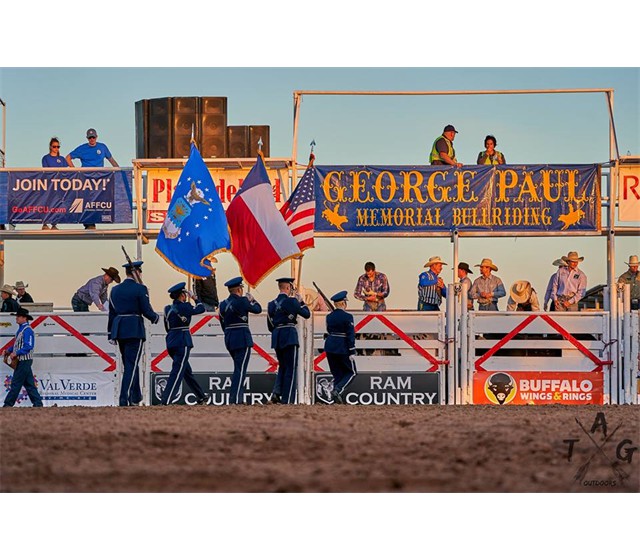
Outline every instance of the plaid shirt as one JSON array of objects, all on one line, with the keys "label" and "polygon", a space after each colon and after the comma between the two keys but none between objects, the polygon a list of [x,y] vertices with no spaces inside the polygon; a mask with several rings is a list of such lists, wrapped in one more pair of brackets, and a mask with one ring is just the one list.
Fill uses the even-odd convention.
[{"label": "plaid shirt", "polygon": [[375,272],[374,280],[370,280],[366,274],[361,275],[358,280],[354,293],[354,297],[357,299],[365,302],[363,308],[365,310],[371,310],[368,304],[373,302],[366,302],[366,292],[382,293],[382,299],[378,299],[377,310],[386,310],[384,299],[390,294],[390,288],[386,275],[380,272]]}]

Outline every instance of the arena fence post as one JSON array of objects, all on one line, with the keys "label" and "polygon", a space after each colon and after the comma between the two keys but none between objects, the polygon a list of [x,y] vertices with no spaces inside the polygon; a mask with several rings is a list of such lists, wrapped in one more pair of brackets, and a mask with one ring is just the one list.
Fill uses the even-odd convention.
[{"label": "arena fence post", "polygon": [[461,377],[462,398],[460,402],[463,404],[472,404],[471,393],[470,373],[468,361],[468,350],[469,346],[468,331],[468,322],[469,318],[468,309],[468,286],[465,284],[460,284],[461,292],[458,326],[456,330],[456,335],[460,349],[459,354],[459,366]]},{"label": "arena fence post", "polygon": [[622,295],[622,323],[620,333],[621,362],[622,392],[622,402],[625,404],[632,404],[634,400],[632,391],[633,387],[633,365],[634,361],[631,346],[632,337],[631,322],[631,297],[630,284],[618,285],[619,295]]},{"label": "arena fence post", "polygon": [[446,300],[445,330],[446,352],[446,362],[442,369],[447,375],[447,404],[455,404],[459,402],[459,385],[457,381],[459,370],[457,360],[458,359],[455,342],[456,324],[456,315],[455,310],[456,306],[455,287],[454,283],[447,286],[448,296]]}]

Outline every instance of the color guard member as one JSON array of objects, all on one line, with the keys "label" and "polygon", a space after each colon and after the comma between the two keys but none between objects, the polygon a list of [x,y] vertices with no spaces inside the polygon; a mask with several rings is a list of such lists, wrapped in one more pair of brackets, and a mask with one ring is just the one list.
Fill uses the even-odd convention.
[{"label": "color guard member", "polygon": [[268,327],[272,335],[271,347],[275,349],[279,364],[270,403],[295,404],[297,391],[297,372],[299,339],[296,327],[298,314],[307,320],[311,316],[311,312],[300,295],[294,288],[294,279],[289,277],[277,279],[280,295],[268,304]]},{"label": "color guard member", "polygon": [[194,298],[192,294],[185,289],[187,283],[181,282],[168,289],[173,303],[164,307],[164,324],[166,332],[166,348],[173,361],[171,372],[161,398],[163,405],[171,404],[178,399],[183,378],[196,397],[196,405],[206,405],[208,398],[195,379],[189,361],[189,356],[193,343],[189,327],[192,316],[204,313],[205,309],[203,304],[196,300],[196,307],[187,301],[188,297]]},{"label": "color guard member", "polygon": [[347,304],[347,290],[338,293],[330,298],[335,304],[335,309],[326,316],[326,325],[328,336],[324,344],[324,348],[333,378],[333,387],[331,394],[334,404],[344,404],[342,394],[347,385],[353,380],[357,373],[355,361],[355,332],[353,315],[345,311]]},{"label": "color guard member", "polygon": [[155,324],[159,321],[159,316],[151,306],[147,287],[133,279],[135,274],[140,278],[143,261],[135,261],[123,265],[126,272],[127,278],[111,290],[109,301],[108,338],[112,344],[118,344],[123,363],[123,373],[119,401],[119,406],[134,406],[139,404],[142,400],[139,377],[139,361],[143,352],[143,347],[146,336],[143,316]]},{"label": "color guard member", "polygon": [[244,404],[244,382],[253,345],[253,340],[249,326],[248,313],[258,314],[262,312],[262,307],[251,294],[243,295],[243,285],[241,277],[236,277],[224,283],[229,291],[229,297],[220,304],[219,313],[221,325],[223,329],[225,338],[225,345],[234,362],[234,368],[229,397],[229,404]]}]

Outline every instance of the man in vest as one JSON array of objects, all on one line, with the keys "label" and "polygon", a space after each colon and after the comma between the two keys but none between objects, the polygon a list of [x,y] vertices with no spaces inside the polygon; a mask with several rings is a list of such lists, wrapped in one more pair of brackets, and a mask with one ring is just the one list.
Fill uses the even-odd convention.
[{"label": "man in vest", "polygon": [[296,327],[298,314],[306,319],[310,318],[311,312],[305,303],[300,294],[295,291],[293,278],[286,277],[277,279],[280,292],[276,299],[268,303],[268,328],[272,334],[271,347],[275,350],[279,364],[270,403],[295,404],[297,392],[297,370],[299,341]]},{"label": "man in vest", "polygon": [[234,362],[234,368],[229,395],[229,405],[244,405],[244,382],[253,345],[253,341],[248,318],[249,313],[258,314],[262,312],[262,307],[251,294],[243,295],[243,285],[241,277],[236,277],[231,279],[223,284],[229,289],[229,297],[220,304],[219,313],[221,325],[224,332],[225,346],[229,352]]},{"label": "man in vest", "polygon": [[418,290],[418,302],[417,311],[439,311],[442,298],[446,296],[446,287],[443,280],[440,276],[443,266],[447,264],[438,256],[431,257],[424,267],[430,270],[423,272],[419,275]]},{"label": "man in vest", "polygon": [[455,136],[458,132],[453,125],[449,124],[444,129],[442,135],[435,139],[432,147],[429,159],[431,165],[452,165],[461,168],[462,164],[457,162],[455,155],[455,150],[453,147],[453,143]]}]

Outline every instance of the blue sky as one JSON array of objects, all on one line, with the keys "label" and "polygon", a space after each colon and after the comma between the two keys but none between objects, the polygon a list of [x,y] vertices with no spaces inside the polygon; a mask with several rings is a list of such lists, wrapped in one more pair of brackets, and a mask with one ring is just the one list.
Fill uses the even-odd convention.
[{"label": "blue sky", "polygon": [[[227,96],[229,124],[268,124],[271,128],[271,157],[289,158],[292,152],[293,90],[352,91],[420,91],[510,89],[613,88],[615,120],[620,153],[640,154],[639,70],[629,68],[254,68],[4,68],[0,94],[7,104],[7,161],[9,167],[38,167],[51,135],[59,136],[65,154],[84,141],[85,130],[93,126],[121,165],[128,165],[135,156],[135,101],[146,98],[176,96]],[[459,161],[473,163],[487,133],[494,134],[509,163],[601,163],[609,159],[608,116],[604,93],[589,94],[446,96],[305,96],[302,103],[297,160],[304,163],[313,138],[318,164],[426,164],[431,144],[446,123],[453,123],[459,131],[455,143]],[[424,238],[358,239],[317,239],[316,248],[305,253],[302,283],[317,282],[327,293],[353,289],[365,261],[371,260],[390,277],[391,294],[387,304],[392,308],[414,308],[417,277],[429,256],[439,255],[452,264],[452,246],[448,238]],[[5,279],[9,282],[24,279],[37,299],[68,307],[71,295],[86,279],[101,272],[99,268],[123,264],[119,242],[57,242],[25,241],[6,244]],[[474,265],[486,256],[493,259],[507,288],[519,278],[528,278],[539,292],[544,292],[548,278],[554,271],[551,262],[572,249],[587,257],[583,265],[591,286],[606,282],[606,244],[603,238],[567,237],[555,241],[551,252],[545,238],[486,238],[460,239],[460,259]],[[145,275],[155,307],[163,306],[167,287],[183,279],[153,252],[154,241],[144,247]],[[618,237],[616,245],[616,273],[623,273],[628,255],[638,252],[637,239]],[[254,291],[263,304],[275,295],[275,278],[290,269],[286,263]],[[239,273],[232,255],[221,255],[217,275],[222,281]],[[53,283],[38,270],[48,270],[58,281]],[[445,282],[453,281],[453,271],[444,268]],[[130,253],[136,250],[133,242],[127,243]]]}]

